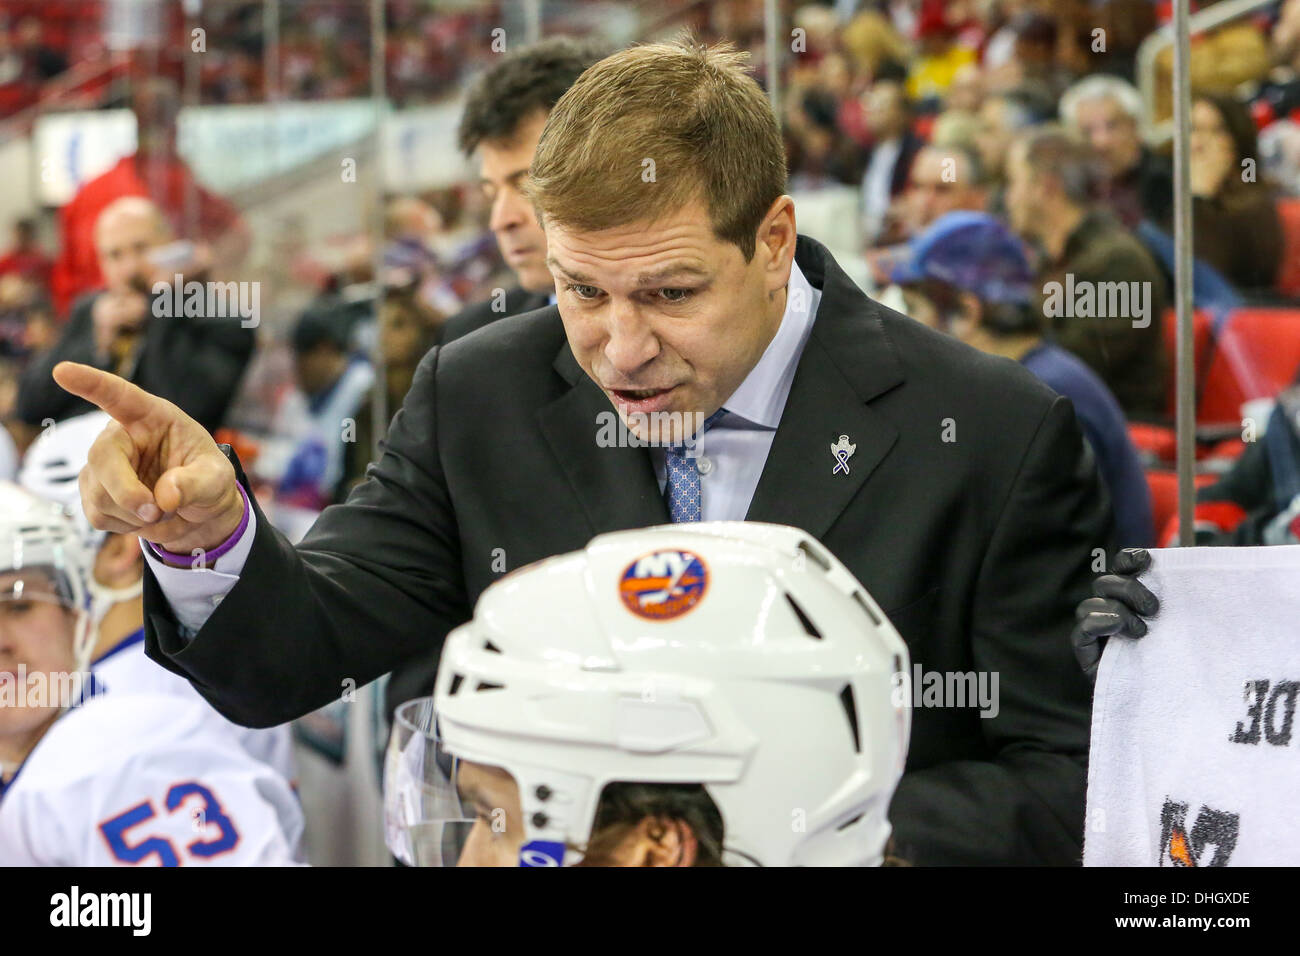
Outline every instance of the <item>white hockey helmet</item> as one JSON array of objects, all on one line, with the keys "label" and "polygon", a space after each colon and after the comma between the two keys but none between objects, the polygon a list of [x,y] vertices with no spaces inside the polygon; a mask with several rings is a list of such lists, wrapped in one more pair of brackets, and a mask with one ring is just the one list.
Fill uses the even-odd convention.
[{"label": "white hockey helmet", "polygon": [[86,518],[81,501],[78,478],[80,472],[87,462],[90,447],[98,436],[111,421],[110,415],[101,411],[95,411],[54,423],[42,431],[25,453],[17,480],[20,485],[38,497],[60,503],[74,519],[88,554],[94,555],[107,535],[93,528]]},{"label": "white hockey helmet", "polygon": [[898,690],[910,667],[906,645],[853,575],[817,539],[795,528],[746,522],[668,525],[598,536],[583,550],[518,569],[482,593],[473,620],[450,633],[442,653],[434,700],[442,746],[455,758],[504,768],[518,785],[526,832],[520,863],[538,866],[577,862],[590,836],[602,791],[609,782],[702,783],[724,821],[724,860],[773,865],[873,865],[881,863],[890,832],[887,810],[904,765],[910,726],[909,695]]},{"label": "white hockey helmet", "polygon": [[[78,671],[87,671],[95,639],[88,603],[86,583],[88,562],[78,529],[59,503],[41,499],[13,483],[0,482],[0,575],[17,575],[12,582],[0,588],[0,600],[47,600],[61,604],[76,613],[73,650]],[[20,575],[26,571],[39,571],[49,578],[52,591],[33,592],[29,582]]]}]

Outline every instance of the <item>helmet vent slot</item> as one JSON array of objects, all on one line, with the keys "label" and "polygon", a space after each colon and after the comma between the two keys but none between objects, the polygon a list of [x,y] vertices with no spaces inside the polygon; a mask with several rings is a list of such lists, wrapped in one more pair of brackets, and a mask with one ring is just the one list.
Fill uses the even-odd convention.
[{"label": "helmet vent slot", "polygon": [[846,684],[839,695],[842,704],[847,715],[853,739],[855,753],[861,753],[861,741],[854,693],[851,685]]},{"label": "helmet vent slot", "polygon": [[831,569],[830,563],[817,547],[807,540],[801,540],[798,545],[798,549],[803,553],[825,572],[829,573]]},{"label": "helmet vent slot", "polygon": [[802,608],[788,592],[784,594],[789,604],[808,636],[820,640],[822,635]]},{"label": "helmet vent slot", "polygon": [[836,832],[841,832],[848,829],[862,820],[865,814],[860,813],[836,827]]},{"label": "helmet vent slot", "polygon": [[882,626],[882,621],[876,612],[869,603],[863,596],[861,592],[854,590],[853,597],[858,604],[862,607],[875,626],[879,627]]},{"label": "helmet vent slot", "polygon": [[483,649],[486,652],[500,654],[503,652],[489,640],[484,640]]},{"label": "helmet vent slot", "polygon": [[448,694],[450,696],[454,696],[458,691],[464,679],[463,675],[459,674],[453,674]]},{"label": "helmet vent slot", "polygon": [[504,684],[480,681],[475,687],[475,692],[489,691],[492,690],[504,689]]}]

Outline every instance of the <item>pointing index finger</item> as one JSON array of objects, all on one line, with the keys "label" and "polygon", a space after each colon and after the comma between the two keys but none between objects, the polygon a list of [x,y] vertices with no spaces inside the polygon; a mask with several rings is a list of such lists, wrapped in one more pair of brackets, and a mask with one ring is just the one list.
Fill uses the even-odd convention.
[{"label": "pointing index finger", "polygon": [[143,420],[157,409],[158,399],[131,383],[115,375],[87,365],[63,360],[53,368],[53,378],[64,390],[88,401],[107,413],[116,421],[125,425]]}]

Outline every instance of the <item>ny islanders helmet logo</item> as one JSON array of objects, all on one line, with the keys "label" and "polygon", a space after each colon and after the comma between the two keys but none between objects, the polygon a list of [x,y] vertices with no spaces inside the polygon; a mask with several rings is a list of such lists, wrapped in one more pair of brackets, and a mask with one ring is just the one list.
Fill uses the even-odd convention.
[{"label": "ny islanders helmet logo", "polygon": [[626,568],[619,583],[620,595],[626,607],[636,615],[652,620],[670,620],[688,612],[700,602],[708,586],[708,571],[702,560],[692,552],[675,550],[660,550],[640,557]]}]

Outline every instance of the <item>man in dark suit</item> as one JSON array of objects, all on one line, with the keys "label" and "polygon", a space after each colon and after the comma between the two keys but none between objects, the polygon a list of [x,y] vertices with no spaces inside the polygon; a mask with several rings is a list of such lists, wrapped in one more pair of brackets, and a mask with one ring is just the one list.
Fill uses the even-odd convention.
[{"label": "man in dark suit", "polygon": [[477,156],[480,169],[479,185],[491,205],[489,224],[507,266],[513,271],[520,286],[495,292],[488,300],[470,305],[445,321],[439,341],[446,344],[498,319],[543,307],[553,301],[554,281],[545,264],[546,240],[533,209],[520,190],[547,116],[558,100],[584,70],[602,56],[593,44],[564,37],[553,37],[522,48],[504,56],[479,78],[468,95],[458,132],[459,145],[467,157]]},{"label": "man in dark suit", "polygon": [[[115,419],[93,447],[81,484],[88,517],[99,528],[137,531],[147,543],[147,648],[153,659],[188,678],[223,713],[242,724],[271,725],[311,710],[413,657],[434,658],[447,631],[469,618],[476,597],[506,570],[580,546],[598,532],[680,521],[743,518],[794,525],[825,543],[866,585],[910,645],[917,683],[909,766],[891,806],[896,854],[915,863],[1078,863],[1081,845],[1090,695],[1068,645],[1075,604],[1087,594],[1095,555],[1106,547],[1111,513],[1070,406],[1015,363],[977,352],[868,300],[819,243],[796,235],[775,117],[738,53],[683,43],[640,46],[614,54],[584,74],[551,114],[526,186],[545,224],[559,304],[503,321],[425,356],[379,461],[345,504],[328,510],[296,549],[271,527],[247,492],[236,460],[172,406],[98,370],[66,364],[55,371],[59,384],[105,408]],[[995,691],[975,704],[974,681]]]},{"label": "man in dark suit", "polygon": [[[161,264],[156,257],[167,254],[168,227],[161,211],[151,200],[130,195],[108,204],[95,223],[94,240],[105,287],[76,301],[57,344],[33,360],[23,375],[17,403],[18,418],[36,428],[48,420],[59,421],[93,410],[88,403],[56,387],[50,372],[61,361],[83,362],[117,374],[175,403],[211,431],[220,425],[254,350],[256,317],[233,314],[243,301],[235,296],[221,296],[227,315],[208,314],[217,301],[211,293],[192,298],[187,291],[183,310],[176,310],[175,274],[185,275],[184,289],[208,277],[206,263],[193,261]],[[223,288],[235,288],[235,283],[215,283]],[[203,302],[195,310],[189,303]]]}]

